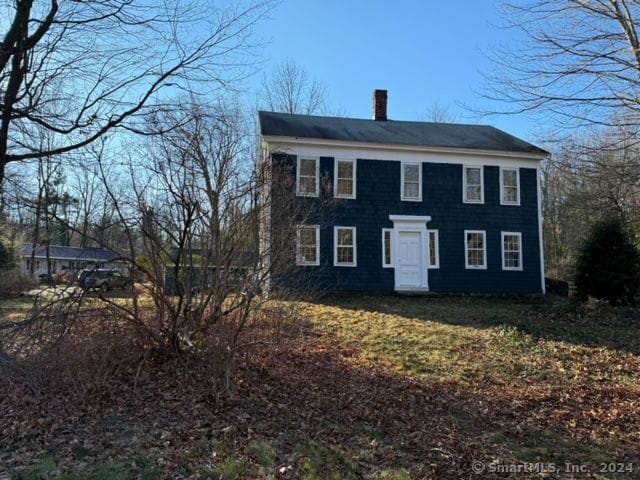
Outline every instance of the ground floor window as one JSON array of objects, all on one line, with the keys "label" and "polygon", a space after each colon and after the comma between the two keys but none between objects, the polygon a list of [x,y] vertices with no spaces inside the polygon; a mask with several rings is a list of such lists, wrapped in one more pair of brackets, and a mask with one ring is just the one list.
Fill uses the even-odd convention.
[{"label": "ground floor window", "polygon": [[428,268],[439,268],[439,245],[438,230],[428,230],[429,246]]},{"label": "ground floor window", "polygon": [[[296,264],[302,266],[320,266],[320,229],[318,225],[300,225],[297,230],[296,243]],[[346,226],[334,226],[334,247],[333,252],[334,266],[344,266],[353,267],[357,266],[357,254],[356,227]],[[486,230],[464,230],[465,252],[465,269],[487,269],[487,255]],[[522,232],[506,232],[502,231],[501,236],[502,270],[523,270],[522,249]],[[394,266],[393,251],[393,228],[383,228],[381,239],[382,268],[390,268]],[[427,262],[428,269],[439,269],[439,231],[435,229],[427,229],[428,241]],[[28,258],[26,262],[27,270],[31,266]],[[52,261],[53,272],[57,265]],[[39,260],[35,268],[39,268]]]},{"label": "ground floor window", "polygon": [[[34,270],[39,270],[41,265],[40,260],[35,260],[34,263]],[[31,270],[31,261],[30,259],[26,259],[26,270]]]},{"label": "ground floor window", "polygon": [[320,232],[319,226],[314,225],[312,226],[299,226],[297,230],[296,241],[296,264],[302,266],[319,266]]},{"label": "ground floor window", "polygon": [[465,268],[470,269],[486,269],[486,232],[478,230],[465,230]]},{"label": "ground floor window", "polygon": [[522,235],[518,232],[502,232],[501,236],[502,238],[502,270],[522,270]]},{"label": "ground floor window", "polygon": [[357,266],[356,247],[356,227],[346,227],[336,226],[334,229],[334,266]]},{"label": "ground floor window", "polygon": [[392,235],[393,229],[385,228],[382,231],[382,250],[383,268],[388,268],[393,266],[392,255]]}]

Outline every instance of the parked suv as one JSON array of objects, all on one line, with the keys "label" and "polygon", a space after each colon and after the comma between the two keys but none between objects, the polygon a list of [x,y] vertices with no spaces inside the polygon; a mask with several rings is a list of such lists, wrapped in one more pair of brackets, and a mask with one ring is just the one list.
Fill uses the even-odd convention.
[{"label": "parked suv", "polygon": [[125,289],[131,284],[129,278],[118,271],[114,270],[100,269],[94,269],[92,270],[84,270],[79,273],[78,278],[78,283],[80,287],[86,290],[95,289],[100,289],[101,291],[105,291],[118,288]]}]

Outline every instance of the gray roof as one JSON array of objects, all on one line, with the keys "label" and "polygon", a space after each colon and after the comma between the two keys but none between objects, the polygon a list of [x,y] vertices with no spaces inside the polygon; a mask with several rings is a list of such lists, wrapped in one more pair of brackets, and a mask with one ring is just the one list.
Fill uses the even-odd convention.
[{"label": "gray roof", "polygon": [[[93,262],[108,262],[120,257],[117,253],[107,249],[90,247],[86,248],[50,245],[49,248],[49,258],[54,259]],[[25,259],[31,257],[34,247],[30,244],[24,244],[22,248],[22,255]],[[35,258],[47,258],[46,247],[37,245],[35,249]]]},{"label": "gray roof", "polygon": [[486,125],[478,125],[387,120],[381,121],[362,119],[291,114],[260,111],[259,116],[262,135],[359,142],[409,146],[472,149],[506,152],[529,153],[546,155],[546,151],[494,127]]}]

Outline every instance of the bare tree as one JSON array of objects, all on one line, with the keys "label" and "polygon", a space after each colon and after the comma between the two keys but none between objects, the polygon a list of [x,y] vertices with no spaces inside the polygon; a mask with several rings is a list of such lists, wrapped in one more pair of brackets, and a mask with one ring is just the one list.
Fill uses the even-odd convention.
[{"label": "bare tree", "polygon": [[31,181],[33,177],[29,175],[22,175],[21,172],[13,171],[5,180],[4,188],[0,190],[0,223],[5,236],[6,236],[14,248],[21,242],[22,238],[26,232],[24,227],[27,225],[32,214],[31,209],[26,206],[22,200],[26,192],[30,192],[33,186]]},{"label": "bare tree", "polygon": [[[90,144],[110,132],[118,129],[144,133],[144,118],[158,110],[176,108],[168,104],[164,91],[174,96],[177,90],[205,93],[213,88],[226,85],[245,75],[252,62],[251,28],[271,6],[271,0],[259,0],[246,4],[234,4],[224,9],[218,8],[212,2],[196,0],[168,0],[159,4],[126,0],[53,0],[37,2],[30,0],[0,1],[0,28],[5,29],[0,46],[0,186],[7,163],[51,156],[73,151]],[[52,139],[51,147],[38,149],[38,141],[45,134]]]},{"label": "bare tree", "polygon": [[106,198],[97,171],[93,165],[77,165],[69,171],[69,180],[68,185],[74,196],[77,200],[77,208],[75,212],[71,212],[70,220],[72,224],[78,226],[78,232],[71,231],[71,237],[70,244],[82,247],[89,246],[89,240],[92,226],[101,212],[105,212],[106,206],[104,201]]},{"label": "bare tree", "polygon": [[[575,255],[595,219],[612,215],[624,217],[636,225],[640,225],[640,166],[637,160],[640,153],[634,134],[625,128],[612,128],[603,133],[592,132],[566,140],[557,146],[553,157],[542,164],[542,180],[546,262],[550,275],[565,278],[571,278]],[[613,144],[618,145],[614,150],[609,147]]]},{"label": "bare tree", "polygon": [[[234,101],[222,100],[205,105],[183,101],[189,112],[160,112],[149,120],[148,128],[160,134],[126,146],[130,152],[138,145],[146,154],[117,159],[116,168],[105,147],[92,149],[92,162],[102,187],[97,192],[107,197],[99,202],[110,207],[112,222],[124,237],[120,247],[115,249],[129,266],[136,287],[114,299],[110,293],[84,303],[84,295],[71,287],[67,293],[34,308],[26,318],[0,326],[0,353],[7,352],[7,358],[49,358],[65,355],[65,345],[80,339],[83,343],[91,343],[88,332],[79,333],[90,324],[106,324],[132,347],[127,351],[136,362],[145,362],[151,355],[158,363],[169,358],[204,359],[214,394],[232,394],[233,374],[239,352],[254,348],[270,348],[298,315],[294,302],[278,302],[282,298],[307,298],[314,278],[306,277],[295,264],[295,241],[301,224],[328,224],[333,197],[327,177],[323,181],[321,201],[295,196],[294,157],[278,151],[255,162],[255,146],[248,118]],[[98,232],[78,222],[68,225],[77,233],[83,232],[91,243],[103,245]],[[260,223],[268,218],[272,237],[258,248]],[[263,295],[272,284],[277,284],[277,297]],[[282,279],[292,280],[295,273],[295,289],[287,290]],[[53,212],[54,220],[65,220]]]},{"label": "bare tree", "polygon": [[[207,105],[191,104],[188,119],[180,113],[164,112],[154,117],[149,128],[163,133],[148,143],[145,160],[138,163],[133,156],[127,168],[131,183],[127,190],[108,172],[109,163],[101,150],[95,150],[99,177],[126,238],[126,247],[118,250],[142,281],[143,291],[153,303],[153,307],[144,306],[134,294],[130,304],[103,299],[110,307],[163,355],[176,355],[190,350],[211,355],[211,367],[217,367],[222,391],[229,393],[232,386],[231,377],[237,353],[251,343],[244,334],[247,327],[276,308],[282,308],[263,296],[272,276],[280,278],[295,270],[294,243],[298,223],[304,223],[308,215],[317,216],[317,211],[303,202],[290,202],[294,178],[288,169],[280,179],[266,161],[255,167],[253,138],[246,115],[235,102],[221,100]],[[265,249],[258,249],[258,228],[265,211],[278,221],[278,237]],[[281,325],[289,317],[279,312],[277,316]],[[300,282],[298,296],[306,291]],[[257,196],[267,190],[269,195]]]},{"label": "bare tree", "polygon": [[553,146],[553,158],[547,161],[541,171],[544,203],[546,261],[550,271],[566,278],[570,277],[575,253],[595,218],[613,214],[623,216],[638,226],[640,215],[638,208],[639,181],[638,143],[640,128],[640,4],[634,0],[526,0],[504,4],[505,20],[520,35],[507,48],[495,49],[492,55],[495,68],[487,75],[489,86],[482,94],[495,102],[490,113],[511,113],[534,112],[542,114],[547,126],[552,125],[567,137]]},{"label": "bare tree", "polygon": [[632,0],[530,0],[505,4],[505,18],[509,25],[523,34],[524,40],[520,42],[515,41],[506,49],[497,49],[492,56],[496,67],[488,76],[490,86],[483,94],[498,103],[498,111],[508,113],[539,111],[556,116],[564,126],[577,127],[588,125],[640,127],[640,45],[638,28],[640,24],[640,4]]},{"label": "bare tree", "polygon": [[284,113],[313,114],[323,113],[327,108],[327,87],[319,81],[312,79],[304,68],[290,60],[286,60],[275,67],[270,77],[263,79],[260,96],[265,108],[271,111]]},{"label": "bare tree", "polygon": [[426,121],[442,123],[452,123],[457,120],[457,116],[451,112],[450,108],[446,105],[441,103],[436,100],[430,104],[426,111],[426,115],[423,117]]}]

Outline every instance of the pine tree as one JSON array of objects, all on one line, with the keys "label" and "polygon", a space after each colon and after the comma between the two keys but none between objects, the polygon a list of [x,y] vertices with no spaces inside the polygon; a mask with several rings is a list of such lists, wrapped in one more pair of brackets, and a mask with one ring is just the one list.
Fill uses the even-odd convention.
[{"label": "pine tree", "polygon": [[619,217],[611,217],[597,222],[593,227],[589,237],[581,249],[577,258],[575,283],[579,297],[585,299],[589,296],[608,300],[612,305],[619,303],[634,303],[636,294],[640,285],[640,254],[623,219]]}]

